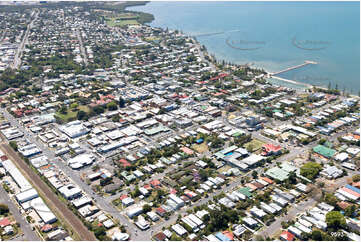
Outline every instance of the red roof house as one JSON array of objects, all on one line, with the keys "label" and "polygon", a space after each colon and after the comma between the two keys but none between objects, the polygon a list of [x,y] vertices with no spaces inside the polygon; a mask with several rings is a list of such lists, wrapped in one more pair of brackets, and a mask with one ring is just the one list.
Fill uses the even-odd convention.
[{"label": "red roof house", "polygon": [[164,208],[160,207],[159,206],[156,210],[156,212],[159,216],[163,217],[165,215],[166,211]]},{"label": "red roof house", "polygon": [[291,233],[287,231],[283,231],[280,236],[280,239],[286,241],[293,241],[295,236],[296,235],[294,235]]},{"label": "red roof house", "polygon": [[263,177],[261,177],[259,178],[270,184],[273,184],[273,180],[269,179],[271,178]]},{"label": "red roof house", "polygon": [[223,231],[222,233],[232,241],[234,240],[234,236],[232,232],[228,231]]},{"label": "red roof house", "polygon": [[354,182],[353,181],[352,186],[359,188],[360,188],[360,181],[358,182]]},{"label": "red roof house", "polygon": [[154,188],[159,187],[161,185],[160,181],[156,179],[157,180],[154,180],[150,181],[150,185]]},{"label": "red roof house", "polygon": [[125,168],[126,167],[132,166],[131,165],[128,161],[124,159],[120,159],[118,162]]},{"label": "red roof house", "polygon": [[184,146],[185,147],[181,147],[180,150],[189,155],[193,155],[194,151],[190,149],[189,148]]},{"label": "red roof house", "polygon": [[53,227],[51,227],[53,226],[49,224],[45,224],[41,229],[42,232],[47,232],[51,231]]},{"label": "red roof house", "polygon": [[262,155],[277,155],[281,153],[282,147],[280,145],[266,144],[265,145],[264,144],[262,148],[263,150]]},{"label": "red roof house", "polygon": [[0,227],[5,227],[11,224],[11,223],[8,218],[4,218],[0,220]]},{"label": "red roof house", "polygon": [[144,188],[148,190],[152,190],[152,188],[149,184],[145,184],[147,185],[144,185]]},{"label": "red roof house", "polygon": [[167,237],[166,236],[163,232],[160,232],[155,235],[154,236],[154,237],[156,241],[165,241]]}]

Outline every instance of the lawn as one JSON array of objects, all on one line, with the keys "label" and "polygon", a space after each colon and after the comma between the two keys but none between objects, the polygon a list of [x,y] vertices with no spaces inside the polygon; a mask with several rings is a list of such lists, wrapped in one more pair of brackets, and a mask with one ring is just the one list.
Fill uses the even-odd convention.
[{"label": "lawn", "polygon": [[137,22],[138,16],[134,15],[124,14],[122,14],[115,17],[107,18],[106,22],[110,27],[119,26],[131,25],[135,25],[139,24],[138,20]]},{"label": "lawn", "polygon": [[118,210],[122,211],[123,210],[123,206],[121,200],[118,198],[114,200],[113,199],[112,203]]},{"label": "lawn", "polygon": [[231,166],[227,165],[226,165],[222,167],[217,170],[219,173],[227,172],[228,170],[232,168]]},{"label": "lawn", "polygon": [[203,143],[198,145],[199,144],[196,144],[192,145],[192,149],[194,149],[199,153],[207,152],[209,149],[208,150],[208,146],[204,141]]},{"label": "lawn", "polygon": [[68,109],[66,114],[61,114],[63,113],[56,112],[55,116],[56,116],[64,122],[67,122],[78,119],[77,118],[77,112],[81,110],[89,114],[90,110],[88,106],[81,105],[76,109]]},{"label": "lawn", "polygon": [[145,39],[148,41],[159,41],[160,39],[161,38],[154,36],[150,36],[152,37],[146,37]]},{"label": "lawn", "polygon": [[252,152],[256,151],[262,148],[263,145],[267,143],[265,143],[257,139],[251,139],[253,140],[249,142],[245,144],[244,143],[244,147],[248,150],[250,147],[252,151]]}]

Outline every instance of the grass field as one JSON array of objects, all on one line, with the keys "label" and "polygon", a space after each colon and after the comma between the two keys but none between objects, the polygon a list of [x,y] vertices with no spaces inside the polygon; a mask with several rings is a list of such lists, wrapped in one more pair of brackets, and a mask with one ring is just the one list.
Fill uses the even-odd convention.
[{"label": "grass field", "polygon": [[149,41],[159,41],[160,39],[161,38],[154,36],[150,36],[152,37],[146,37],[145,39]]},{"label": "grass field", "polygon": [[203,143],[198,145],[199,144],[196,144],[192,145],[192,148],[196,150],[198,153],[202,153],[208,151],[209,149],[208,150],[208,146],[204,141]]},{"label": "grass field", "polygon": [[112,27],[117,26],[121,27],[127,25],[135,25],[139,24],[138,20],[137,22],[138,16],[130,14],[121,14],[115,17],[108,17],[106,21],[107,24]]},{"label": "grass field", "polygon": [[64,122],[67,122],[78,119],[77,118],[77,112],[81,110],[87,113],[91,112],[90,111],[89,107],[87,106],[80,105],[77,109],[68,109],[66,114],[63,114],[58,112],[54,115],[56,116]]},{"label": "grass field", "polygon": [[244,147],[248,150],[250,148],[252,148],[252,152],[256,151],[262,148],[262,147],[265,143],[257,139],[251,139],[253,140],[249,142],[244,145]]}]

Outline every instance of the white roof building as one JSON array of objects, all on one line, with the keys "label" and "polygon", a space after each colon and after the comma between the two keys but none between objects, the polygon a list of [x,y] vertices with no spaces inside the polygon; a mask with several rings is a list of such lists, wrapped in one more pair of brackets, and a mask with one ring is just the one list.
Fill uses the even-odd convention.
[{"label": "white roof building", "polygon": [[41,197],[38,197],[30,201],[30,204],[42,220],[44,223],[49,224],[56,222],[57,220],[56,216],[55,216],[44,202]]},{"label": "white roof building", "polygon": [[66,134],[68,137],[72,138],[76,138],[81,136],[87,134],[90,130],[85,127],[81,122],[82,121],[73,121],[59,127],[59,130]]},{"label": "white roof building", "polygon": [[6,160],[2,162],[2,164],[4,168],[10,175],[16,183],[20,188],[21,191],[25,191],[30,189],[33,188],[31,184],[28,181],[22,174],[19,170],[14,164],[11,160]]},{"label": "white roof building", "polygon": [[81,189],[78,187],[72,184],[68,184],[66,185],[61,187],[57,190],[67,199],[70,200],[80,196],[82,193]]},{"label": "white roof building", "polygon": [[38,197],[39,196],[37,192],[34,188],[31,188],[31,189],[24,191],[15,195],[16,198],[19,203],[23,203]]}]

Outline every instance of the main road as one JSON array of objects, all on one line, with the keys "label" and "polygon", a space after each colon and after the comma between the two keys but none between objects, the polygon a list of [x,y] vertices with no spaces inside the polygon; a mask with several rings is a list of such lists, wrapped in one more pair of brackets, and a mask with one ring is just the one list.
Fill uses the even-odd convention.
[{"label": "main road", "polygon": [[[26,43],[28,39],[29,33],[33,25],[34,21],[38,18],[39,13],[40,12],[35,10],[36,12],[34,15],[34,17],[30,22],[28,25],[23,38],[19,46],[18,50],[17,50],[14,58],[14,62],[12,63],[11,68],[16,69],[18,68],[21,62],[21,59],[23,51],[25,47],[25,43]],[[33,17],[33,14],[32,15]]]},{"label": "main road", "polygon": [[[53,161],[57,165],[59,169],[63,171],[65,175],[69,177],[73,182],[81,188],[88,197],[92,197],[101,210],[105,211],[112,215],[114,218],[118,219],[120,223],[128,227],[128,231],[131,236],[131,240],[149,240],[143,233],[139,234],[135,234],[134,231],[138,230],[136,226],[132,223],[112,205],[110,201],[94,192],[89,185],[87,185],[84,181],[80,179],[79,173],[71,169],[66,165],[64,161],[55,156],[54,152],[52,151],[41,142],[37,138],[37,137],[25,128],[10,114],[4,109],[0,109],[3,115],[10,123],[12,127],[15,127],[22,132],[27,139],[38,147],[48,159]],[[39,179],[41,178],[36,175]]]},{"label": "main road", "polygon": [[59,199],[49,187],[26,163],[8,144],[1,143],[0,147],[8,157],[10,159],[11,159],[22,172],[27,179],[32,182],[35,187],[39,193],[46,201],[49,204],[50,208],[55,209],[57,216],[60,216],[62,220],[70,226],[74,232],[78,234],[78,237],[82,240],[95,241],[96,239],[93,233],[88,230],[87,228],[77,216],[62,202]]}]

